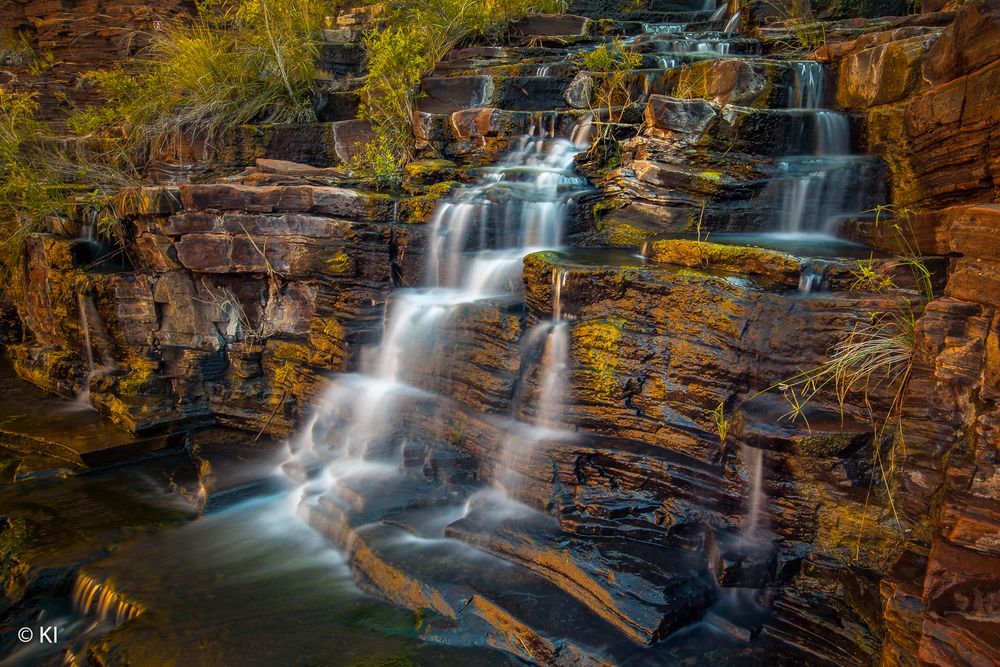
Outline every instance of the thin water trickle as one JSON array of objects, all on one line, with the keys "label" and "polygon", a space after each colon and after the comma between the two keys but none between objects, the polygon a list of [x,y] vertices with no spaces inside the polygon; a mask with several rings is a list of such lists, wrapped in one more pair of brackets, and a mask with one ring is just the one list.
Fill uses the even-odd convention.
[{"label": "thin water trickle", "polygon": [[82,292],[77,294],[77,298],[83,347],[88,364],[88,372],[93,373],[95,369],[95,364],[90,332],[90,325],[87,310],[86,297]]},{"label": "thin water trickle", "polygon": [[738,27],[740,21],[741,15],[741,11],[738,10],[733,14],[727,22],[725,26],[723,31],[730,34],[734,33]]},{"label": "thin water trickle", "polygon": [[548,428],[557,429],[564,426],[563,416],[566,385],[566,374],[569,366],[570,340],[568,324],[564,321],[554,321],[547,337],[546,348],[543,359],[542,379],[538,402],[537,418],[538,424]]},{"label": "thin water trickle", "polygon": [[748,469],[749,495],[746,518],[743,532],[746,537],[751,538],[756,530],[763,527],[760,522],[765,498],[763,488],[763,450],[743,445],[742,451],[745,464]]}]

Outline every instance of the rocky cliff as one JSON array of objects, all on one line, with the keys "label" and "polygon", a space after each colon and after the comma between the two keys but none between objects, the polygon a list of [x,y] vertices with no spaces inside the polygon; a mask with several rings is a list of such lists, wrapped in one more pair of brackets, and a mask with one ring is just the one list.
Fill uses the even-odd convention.
[{"label": "rocky cliff", "polygon": [[[790,3],[740,3],[736,35],[721,30],[737,12],[714,14],[696,3],[650,1],[623,14],[622,3],[580,1],[564,16],[528,17],[503,44],[455,49],[425,81],[413,121],[418,153],[394,194],[367,191],[344,167],[370,128],[353,118],[362,64],[354,13],[328,34],[324,122],[306,126],[244,126],[209,144],[172,136],[157,157],[157,183],[123,192],[114,203],[122,253],[80,232],[87,220],[53,220],[26,243],[18,312],[26,339],[7,348],[21,376],[67,397],[85,391],[104,414],[138,432],[181,431],[218,423],[285,436],[304,424],[329,377],[368,369],[365,350],[379,342],[393,289],[424,284],[434,215],[454,190],[479,179],[523,136],[568,137],[582,122],[614,116],[614,153],[582,152],[575,162],[591,188],[573,201],[569,249],[528,255],[516,297],[463,304],[408,372],[422,395],[402,400],[388,429],[406,436],[403,457],[412,479],[405,488],[340,486],[340,502],[317,503],[310,520],[346,548],[364,586],[405,607],[434,610],[442,619],[428,634],[443,641],[489,641],[523,658],[546,664],[645,664],[639,646],[673,646],[676,631],[708,617],[750,647],[719,657],[734,664],[780,654],[800,664],[983,665],[999,663],[1000,487],[997,466],[1000,383],[1000,189],[1000,3],[988,0],[909,14],[904,2],[811,3],[822,44],[805,35]],[[901,381],[822,392],[788,419],[788,386],[879,313],[913,313],[912,361]],[[416,564],[391,547],[401,528],[420,535],[421,510],[499,481],[548,518],[495,518],[485,501],[445,529],[455,541],[518,566],[489,583],[454,567],[453,545]],[[576,434],[518,456],[507,455],[505,418],[538,421],[545,353],[531,346],[529,332],[559,309],[570,334],[562,423]],[[790,221],[795,183],[810,182],[814,150],[853,161],[825,177],[834,187],[800,196],[835,209],[837,244],[760,240],[759,232],[818,230],[808,213]],[[600,82],[573,54],[614,38],[627,39],[643,60],[627,77],[628,98],[615,109],[600,109],[594,89]],[[99,66],[104,42],[63,48],[68,16],[30,2],[7,9],[68,67],[78,57]],[[147,21],[145,5],[114,6],[115,30],[71,28],[129,51],[115,31]],[[748,590],[764,605],[767,618],[732,621],[723,604]],[[918,255],[933,296],[926,302],[904,261]],[[27,86],[66,88],[60,65]],[[858,281],[865,271],[893,279],[893,294]],[[804,98],[808,76],[828,102],[822,109]],[[528,590],[552,602],[526,602]]]}]

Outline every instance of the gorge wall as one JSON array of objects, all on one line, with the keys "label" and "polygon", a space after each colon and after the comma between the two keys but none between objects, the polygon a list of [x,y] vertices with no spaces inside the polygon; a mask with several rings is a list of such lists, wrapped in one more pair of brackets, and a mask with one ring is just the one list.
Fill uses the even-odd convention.
[{"label": "gorge wall", "polygon": [[[566,136],[594,110],[588,79],[571,52],[614,36],[630,39],[643,55],[621,122],[617,160],[581,154],[576,165],[594,187],[574,202],[569,251],[530,254],[524,263],[523,300],[478,302],[465,306],[415,367],[415,385],[442,398],[431,419],[404,405],[393,427],[409,435],[404,457],[415,476],[450,490],[516,476],[518,499],[553,516],[558,526],[452,524],[451,535],[523,566],[584,611],[580,618],[625,644],[654,642],[702,616],[720,590],[763,589],[772,615],[748,631],[812,664],[973,665],[999,664],[1000,478],[997,467],[1000,370],[1000,3],[987,0],[911,13],[900,3],[812,3],[824,27],[824,44],[795,60],[824,63],[827,105],[849,115],[853,152],[870,154],[857,170],[891,220],[907,221],[936,289],[915,323],[914,359],[900,404],[901,443],[872,435],[868,405],[884,410],[895,399],[890,388],[818,395],[805,412],[809,424],[780,418],[789,410],[776,386],[823,362],[838,341],[899,301],[855,285],[858,256],[730,244],[711,251],[702,240],[763,231],[784,202],[768,189],[799,139],[819,131],[785,99],[800,74],[780,53],[794,36],[787,22],[773,21],[776,3],[743,3],[738,35],[726,35],[699,3],[650,3],[628,16],[617,2],[580,1],[564,16],[527,18],[504,46],[471,46],[453,51],[424,82],[414,122],[419,158],[407,165],[400,193],[366,190],[344,167],[369,129],[355,115],[363,11],[343,13],[324,50],[329,118],[310,126],[243,127],[208,146],[179,138],[165,139],[155,184],[123,192],[115,201],[122,254],[86,234],[89,219],[52,220],[27,242],[16,311],[25,337],[6,348],[22,378],[68,397],[87,391],[95,407],[138,433],[185,430],[218,423],[285,437],[303,425],[331,376],[365,368],[364,349],[379,342],[392,289],[423,284],[434,210],[457,188],[475,181],[523,134]],[[564,421],[580,435],[510,459],[498,414],[533,418],[544,377],[537,353],[525,352],[527,331],[552,316],[555,302],[569,322],[571,347]],[[408,571],[380,549],[380,537],[356,531],[394,497],[390,491],[350,515],[313,517],[336,540],[352,544],[355,568],[369,588],[405,606],[456,616],[447,586]],[[543,623],[498,595],[478,600],[479,616],[528,647],[512,651],[541,663],[568,664],[579,643],[554,641]],[[917,288],[890,257],[908,250],[881,216],[851,215],[841,234],[868,245],[909,296]],[[726,52],[667,66],[651,24],[680,24]],[[44,48],[63,49],[65,25],[36,2],[10,8]],[[760,492],[768,549],[745,544],[749,498]],[[106,34],[145,20],[144,4],[94,13],[126,16]],[[819,264],[825,289],[802,295],[802,272]],[[66,87],[58,66],[36,85]],[[883,481],[878,461],[891,455],[894,469]],[[67,46],[61,63],[90,51]],[[59,110],[42,107],[45,119],[59,125]]]}]

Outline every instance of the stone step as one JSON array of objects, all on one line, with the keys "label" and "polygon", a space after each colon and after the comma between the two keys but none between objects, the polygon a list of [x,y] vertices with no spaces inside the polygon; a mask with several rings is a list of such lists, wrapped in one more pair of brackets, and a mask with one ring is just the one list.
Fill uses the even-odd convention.
[{"label": "stone step", "polygon": [[437,114],[449,114],[465,109],[493,107],[510,111],[547,111],[567,108],[562,95],[571,78],[557,76],[520,76],[494,77],[482,76],[427,77],[423,81],[421,87],[422,96],[418,100],[417,107],[419,111]]},{"label": "stone step", "polygon": [[613,656],[617,662],[637,651],[639,647],[572,597],[537,574],[453,540],[420,538],[398,524],[410,523],[398,515],[386,523],[364,523],[347,511],[331,511],[330,503],[321,503],[309,509],[309,523],[347,547],[351,563],[363,587],[407,609],[433,611],[439,618],[430,620],[426,631],[427,639],[447,640],[462,645],[491,645],[537,663],[559,665],[585,663]]},{"label": "stone step", "polygon": [[714,583],[708,573],[702,555],[660,543],[633,542],[595,537],[582,538],[566,537],[554,518],[511,502],[495,492],[472,497],[468,514],[447,527],[445,534],[536,572],[583,603],[636,641],[652,643],[697,620],[714,597]]}]

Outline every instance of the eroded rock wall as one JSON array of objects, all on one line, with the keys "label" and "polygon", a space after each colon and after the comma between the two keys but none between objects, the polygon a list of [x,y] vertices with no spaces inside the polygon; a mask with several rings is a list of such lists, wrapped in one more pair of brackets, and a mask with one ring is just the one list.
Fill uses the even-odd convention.
[{"label": "eroded rock wall", "polygon": [[928,15],[929,28],[913,27],[872,33],[827,50],[837,74],[837,101],[842,107],[865,112],[869,148],[884,157],[890,169],[893,205],[907,213],[923,252],[950,256],[950,270],[942,294],[930,304],[918,324],[917,361],[905,400],[906,457],[899,476],[898,508],[911,527],[912,550],[882,585],[888,626],[883,656],[888,664],[960,665],[997,662],[997,630],[986,618],[996,617],[998,601],[995,579],[982,573],[1000,566],[1000,553],[986,536],[997,534],[998,486],[998,335],[1000,294],[996,279],[1000,256],[993,240],[1000,231],[1000,192],[998,170],[1000,75],[1000,3],[984,1],[968,3],[953,14]]}]

